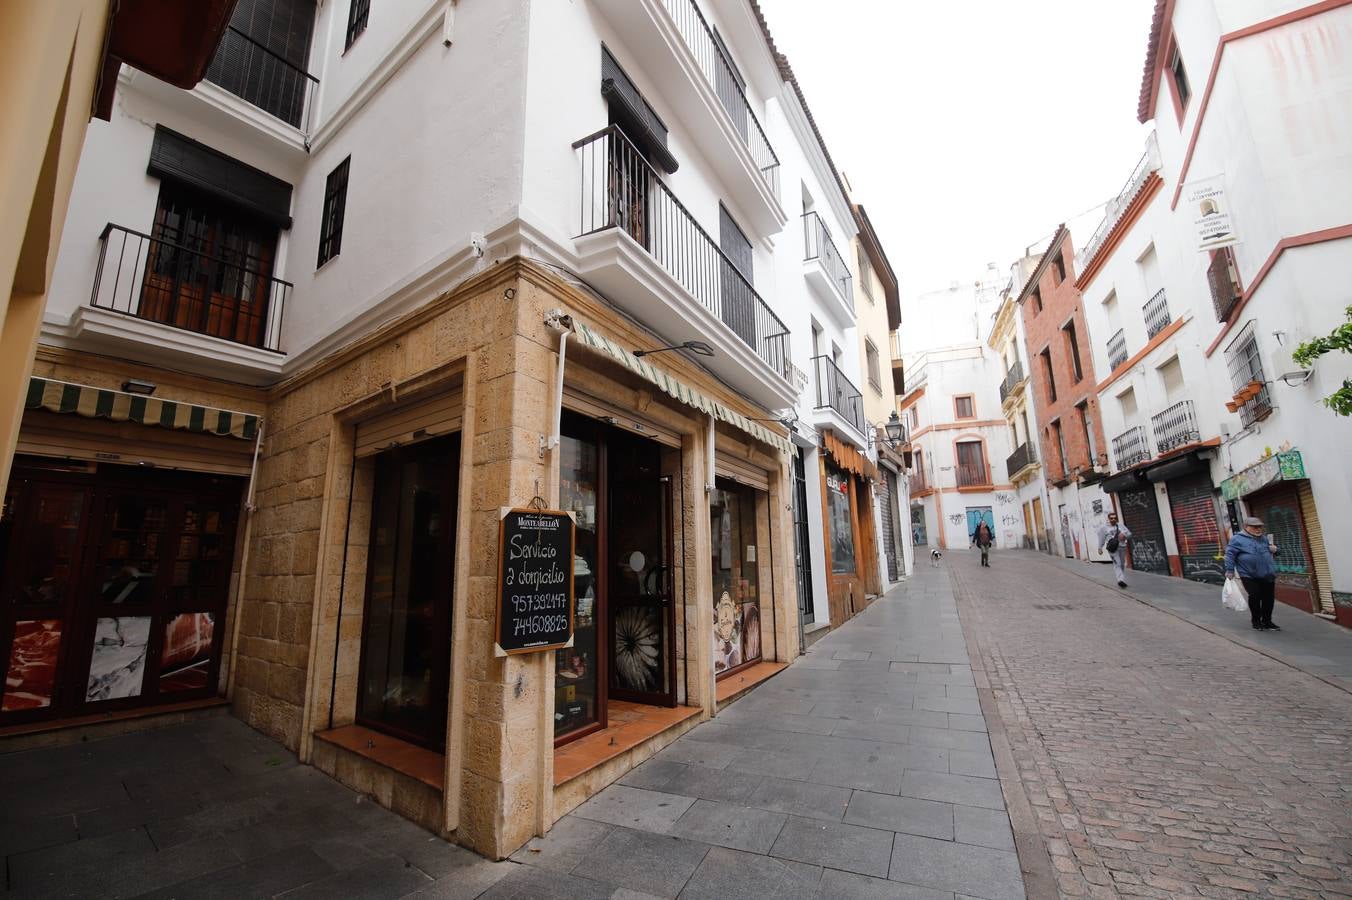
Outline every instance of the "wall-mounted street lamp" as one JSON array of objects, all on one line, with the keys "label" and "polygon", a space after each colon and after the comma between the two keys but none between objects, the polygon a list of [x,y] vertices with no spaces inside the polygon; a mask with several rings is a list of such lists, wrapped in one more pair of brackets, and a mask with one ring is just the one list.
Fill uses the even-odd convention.
[{"label": "wall-mounted street lamp", "polygon": [[635,350],[631,352],[637,358],[653,354],[683,349],[704,357],[712,357],[716,354],[714,350],[707,342],[696,340],[690,340],[680,344],[645,350]]},{"label": "wall-mounted street lamp", "polygon": [[881,426],[874,425],[868,436],[870,447],[875,441],[876,428],[882,427],[884,435],[883,441],[889,449],[896,450],[898,446],[905,442],[905,427],[899,418],[898,413],[894,410],[885,424]]}]

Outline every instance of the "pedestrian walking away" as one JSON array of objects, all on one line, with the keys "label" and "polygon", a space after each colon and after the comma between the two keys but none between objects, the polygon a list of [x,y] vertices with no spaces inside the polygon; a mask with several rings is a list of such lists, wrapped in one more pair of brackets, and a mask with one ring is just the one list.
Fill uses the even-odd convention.
[{"label": "pedestrian walking away", "polygon": [[1232,537],[1226,548],[1224,556],[1224,570],[1227,579],[1239,578],[1247,592],[1252,627],[1256,630],[1281,630],[1272,620],[1275,597],[1275,583],[1276,575],[1275,556],[1279,551],[1270,535],[1265,537],[1265,526],[1261,519],[1247,516],[1243,522],[1243,529]]},{"label": "pedestrian walking away", "polygon": [[989,552],[993,542],[993,535],[989,525],[982,519],[972,535],[972,543],[981,549],[981,565],[989,568]]},{"label": "pedestrian walking away", "polygon": [[1115,576],[1119,588],[1126,588],[1125,573],[1126,549],[1131,533],[1127,526],[1119,524],[1118,515],[1114,512],[1109,512],[1107,523],[1099,526],[1098,533],[1099,550],[1109,555],[1113,562]]}]

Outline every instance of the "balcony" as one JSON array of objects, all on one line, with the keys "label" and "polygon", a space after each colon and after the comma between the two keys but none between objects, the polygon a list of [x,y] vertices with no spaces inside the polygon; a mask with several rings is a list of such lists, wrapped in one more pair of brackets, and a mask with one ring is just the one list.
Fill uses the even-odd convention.
[{"label": "balcony", "polygon": [[1000,396],[1002,404],[1016,389],[1024,380],[1024,372],[1021,360],[1016,360],[1007,373],[1000,386]]},{"label": "balcony", "polygon": [[909,475],[909,491],[912,496],[930,490],[927,479],[923,471],[917,471]]},{"label": "balcony", "polygon": [[893,386],[895,395],[899,397],[906,393],[906,385],[904,365],[901,349],[899,334],[894,330],[890,335],[890,356]]},{"label": "balcony", "polygon": [[1120,329],[1110,337],[1107,347],[1110,371],[1114,371],[1126,362],[1128,357],[1124,331]]},{"label": "balcony", "polygon": [[1229,249],[1225,248],[1214,252],[1207,270],[1207,278],[1217,321],[1226,322],[1241,297]]},{"label": "balcony", "polygon": [[206,80],[293,127],[308,137],[318,79],[300,67],[241,30],[230,25],[205,75]]},{"label": "balcony", "polygon": [[1162,288],[1143,305],[1143,315],[1146,326],[1148,339],[1153,338],[1170,325],[1172,321],[1167,302],[1165,290]]},{"label": "balcony", "polygon": [[822,301],[846,327],[852,326],[854,322],[854,303],[852,289],[852,277],[846,262],[836,246],[819,214],[815,212],[807,212],[802,216],[804,241],[804,273],[807,280]]},{"label": "balcony", "polygon": [[983,461],[958,463],[956,467],[957,488],[982,488],[991,486],[990,469],[989,465]]},{"label": "balcony", "polygon": [[651,82],[660,85],[672,111],[689,134],[690,145],[699,148],[752,230],[763,236],[778,234],[789,222],[779,198],[779,161],[746,95],[743,78],[693,0],[594,0],[595,5],[635,60],[640,60]]},{"label": "balcony", "polygon": [[1201,439],[1191,400],[1183,400],[1171,406],[1164,411],[1152,417],[1152,428],[1155,435],[1158,453],[1162,454],[1181,446],[1200,441]]},{"label": "balcony", "polygon": [[828,409],[837,414],[862,437],[865,433],[865,427],[862,395],[845,374],[839,369],[831,358],[823,355],[812,358],[816,384],[816,401],[815,408],[819,410]]},{"label": "balcony", "polygon": [[1033,444],[1029,442],[1024,442],[1006,459],[1006,466],[1009,479],[1014,480],[1027,468],[1037,463],[1037,457]]},{"label": "balcony", "polygon": [[1121,190],[1105,207],[1105,215],[1077,259],[1076,270],[1082,273],[1102,248],[1107,239],[1151,174],[1160,167],[1156,134],[1152,133],[1148,139],[1146,151],[1138,162]]},{"label": "balcony", "polygon": [[577,241],[579,274],[660,336],[678,342],[693,337],[706,339],[719,351],[704,364],[733,388],[766,407],[779,408],[796,404],[789,330],[754,289],[751,279],[723,251],[672,192],[619,128],[613,125],[573,144],[580,163],[581,207]]},{"label": "balcony", "polygon": [[293,286],[241,256],[216,257],[192,248],[109,223],[100,236],[100,252],[89,304],[72,317],[71,334],[93,349],[103,349],[146,362],[174,365],[193,372],[264,384],[279,375],[284,354],[280,352],[280,337],[285,305]]},{"label": "balcony", "polygon": [[1144,428],[1140,426],[1134,426],[1123,433],[1113,438],[1113,455],[1116,462],[1116,467],[1120,471],[1147,460],[1151,457],[1149,443]]}]

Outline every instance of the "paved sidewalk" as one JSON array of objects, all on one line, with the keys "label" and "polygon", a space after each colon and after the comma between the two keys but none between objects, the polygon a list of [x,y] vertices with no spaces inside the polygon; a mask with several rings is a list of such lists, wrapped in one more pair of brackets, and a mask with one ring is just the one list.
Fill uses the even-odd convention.
[{"label": "paved sidewalk", "polygon": [[[1173,577],[1133,571],[1128,573],[1129,586],[1125,592],[1134,598],[1301,670],[1314,674],[1352,693],[1352,630],[1280,603],[1275,604],[1274,620],[1283,630],[1279,632],[1258,632],[1251,629],[1249,614],[1225,609],[1220,602],[1220,587]],[[1116,591],[1111,565],[1042,556],[1060,567]],[[1021,555],[1032,551],[1012,551]]]},{"label": "paved sidewalk", "polygon": [[1023,898],[1023,881],[947,571],[923,569],[915,578],[815,645],[808,654],[597,796],[507,862],[491,863],[435,837],[298,762],[286,749],[228,716],[56,749],[0,754],[0,848],[6,897],[286,898],[534,898],[640,900],[645,897],[738,898],[924,898]]},{"label": "paved sidewalk", "polygon": [[485,897],[551,897],[815,898],[1023,898],[1023,881],[947,571],[922,567],[911,580],[820,641],[800,660],[594,797],[512,858],[526,865],[499,882]]},{"label": "paved sidewalk", "polygon": [[166,728],[58,748],[0,754],[0,895],[9,898],[222,898],[394,898],[406,896],[460,900],[474,898],[513,869],[510,863],[493,863],[446,842],[338,784],[314,768],[297,764],[295,754],[234,718],[222,715]]}]

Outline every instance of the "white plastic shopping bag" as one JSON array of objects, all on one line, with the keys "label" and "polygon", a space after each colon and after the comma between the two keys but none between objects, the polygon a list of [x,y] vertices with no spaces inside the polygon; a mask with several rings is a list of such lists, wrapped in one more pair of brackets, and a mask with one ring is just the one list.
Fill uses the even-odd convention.
[{"label": "white plastic shopping bag", "polygon": [[1222,591],[1222,605],[1229,609],[1247,612],[1248,608],[1247,596],[1237,579],[1226,579]]}]

